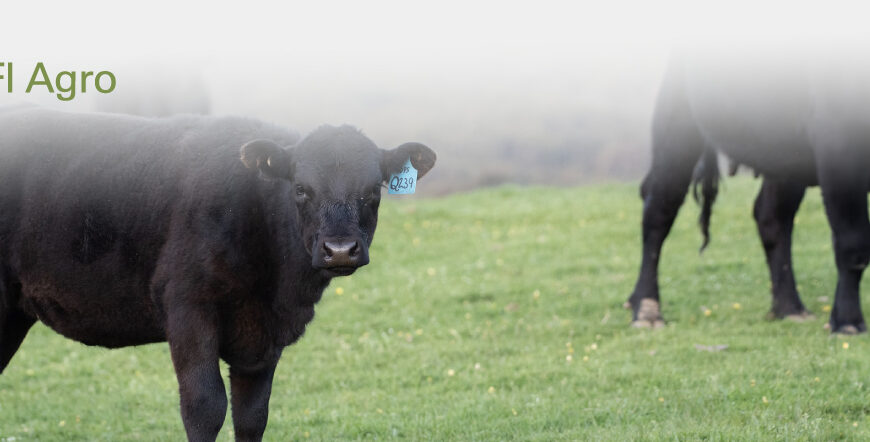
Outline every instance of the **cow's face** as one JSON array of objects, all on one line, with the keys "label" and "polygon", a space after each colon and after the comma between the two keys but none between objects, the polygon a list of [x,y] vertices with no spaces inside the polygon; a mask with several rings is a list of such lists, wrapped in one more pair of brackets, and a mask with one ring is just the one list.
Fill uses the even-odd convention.
[{"label": "cow's face", "polygon": [[298,213],[299,231],[313,268],[318,269],[328,276],[348,275],[369,262],[368,249],[372,241],[377,222],[377,213],[383,185],[392,173],[398,172],[409,158],[418,172],[418,180],[434,166],[436,155],[432,150],[420,143],[406,143],[392,150],[379,149],[356,129],[348,126],[337,127],[323,126],[313,132],[293,147],[283,148],[268,140],[255,140],[241,148],[241,159],[249,168],[257,169],[268,178],[287,180],[291,188],[291,197]]}]

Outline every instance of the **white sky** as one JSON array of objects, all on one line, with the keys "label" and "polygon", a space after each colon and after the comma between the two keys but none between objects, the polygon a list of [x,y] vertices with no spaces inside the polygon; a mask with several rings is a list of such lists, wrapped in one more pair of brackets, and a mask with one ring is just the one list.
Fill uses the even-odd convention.
[{"label": "white sky", "polygon": [[392,0],[275,2],[258,1],[232,2],[232,8],[219,2],[164,0],[140,2],[104,1],[4,1],[0,13],[0,53],[5,57],[43,57],[76,61],[183,57],[196,60],[230,57],[242,60],[286,58],[323,63],[372,67],[384,63],[408,63],[422,66],[472,64],[488,61],[559,63],[579,56],[644,51],[665,51],[673,44],[690,43],[700,38],[720,38],[747,42],[757,38],[827,38],[834,34],[865,34],[868,8],[860,2],[820,2],[731,0],[716,2],[694,1],[562,1],[540,0],[527,2],[450,0],[422,2]]},{"label": "white sky", "polygon": [[[647,152],[649,117],[660,77],[672,49],[711,43],[739,50],[761,42],[787,43],[800,47],[808,43],[870,41],[870,2],[771,0],[699,0],[493,1],[447,0],[420,2],[405,0],[208,1],[0,0],[0,62],[15,61],[16,93],[7,97],[0,82],[0,102],[28,101],[71,110],[90,110],[113,99],[157,105],[207,96],[212,113],[258,117],[306,132],[323,123],[350,123],[362,128],[377,143],[387,147],[411,140],[423,141],[439,150],[441,167],[434,174],[450,171],[450,162],[461,165],[473,149],[480,149],[480,156],[494,155],[507,143],[534,150],[584,143],[634,150],[640,159]],[[49,93],[22,94],[36,60],[45,62],[51,76],[62,70],[110,70],[118,75],[118,88],[112,95],[82,94],[71,102],[61,102]]]},{"label": "white sky", "polygon": [[[181,96],[190,83],[203,79],[215,113],[236,113],[286,122],[305,130],[316,121],[342,120],[364,123],[368,110],[361,106],[352,111],[361,98],[379,93],[412,96],[430,94],[425,106],[437,105],[438,94],[478,99],[481,117],[506,91],[516,96],[516,107],[569,105],[571,101],[602,102],[604,114],[616,99],[636,100],[623,106],[651,107],[652,95],[671,48],[713,41],[743,48],[761,40],[797,43],[870,38],[870,8],[861,2],[821,2],[737,0],[709,1],[686,0],[510,1],[447,0],[422,2],[404,0],[208,1],[155,0],[138,2],[78,0],[73,2],[0,0],[0,61],[15,61],[17,98],[0,96],[0,101],[25,100],[82,109],[99,95],[82,96],[71,103],[59,103],[51,94],[20,96],[36,61],[45,61],[50,76],[61,70],[110,70],[118,74],[118,96],[132,91],[140,95],[155,92]],[[618,94],[633,87],[638,94]],[[409,99],[407,105],[424,101]]]}]

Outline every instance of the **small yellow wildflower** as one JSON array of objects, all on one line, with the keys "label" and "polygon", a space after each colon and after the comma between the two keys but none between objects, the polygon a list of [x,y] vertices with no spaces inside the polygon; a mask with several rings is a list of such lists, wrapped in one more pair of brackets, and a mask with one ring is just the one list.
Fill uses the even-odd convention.
[{"label": "small yellow wildflower", "polygon": [[842,347],[844,349],[848,349],[849,347],[849,343],[847,342],[843,342]]},{"label": "small yellow wildflower", "polygon": [[742,307],[740,303],[735,303],[731,306],[736,310],[740,310]]},{"label": "small yellow wildflower", "polygon": [[703,315],[707,317],[711,316],[712,312],[710,309],[705,309],[703,313],[705,314]]},{"label": "small yellow wildflower", "polygon": [[769,402],[767,398],[765,397],[767,396],[763,396],[762,398],[762,402],[765,404],[768,404]]},{"label": "small yellow wildflower", "polygon": [[519,415],[518,414],[516,410],[514,409],[512,409],[512,414],[515,416]]},{"label": "small yellow wildflower", "polygon": [[751,379],[750,384],[753,387],[757,386],[756,385],[756,381],[755,379]]},{"label": "small yellow wildflower", "polygon": [[597,347],[598,349],[597,343],[593,343],[590,345],[590,349],[593,350],[597,350]]},{"label": "small yellow wildflower", "polygon": [[430,266],[427,270],[427,274],[430,276],[435,276],[436,274],[436,269],[431,267]]},{"label": "small yellow wildflower", "polygon": [[455,370],[453,369],[448,369],[447,374],[447,375],[452,377],[453,376],[455,375]]},{"label": "small yellow wildflower", "polygon": [[336,295],[342,295],[344,294],[344,290],[343,287],[337,287],[335,290]]},{"label": "small yellow wildflower", "polygon": [[659,397],[658,400],[660,403],[664,403],[664,401],[665,401],[663,397]]},{"label": "small yellow wildflower", "polygon": [[412,244],[415,246],[419,246],[421,242],[420,238],[415,237],[414,239],[413,237]]},{"label": "small yellow wildflower", "polygon": [[310,436],[310,432],[306,431],[305,433],[304,431],[304,436],[305,438],[309,438]]},{"label": "small yellow wildflower", "polygon": [[819,377],[815,377],[814,380],[816,382],[820,382],[820,378]]},{"label": "small yellow wildflower", "polygon": [[824,305],[822,308],[823,312],[830,312],[832,309],[833,308],[829,305]]},{"label": "small yellow wildflower", "polygon": [[566,361],[568,362],[572,362],[573,358],[570,354],[566,356]]},{"label": "small yellow wildflower", "polygon": [[494,394],[495,392],[495,388],[494,386],[490,386],[488,390],[489,395],[490,394]]},{"label": "small yellow wildflower", "polygon": [[418,336],[423,334],[423,330],[421,329],[417,329],[415,332],[416,336],[417,334]]},{"label": "small yellow wildflower", "polygon": [[584,354],[583,359],[584,362],[589,361],[589,356],[585,355]]},{"label": "small yellow wildflower", "polygon": [[532,293],[533,299],[537,300],[539,299],[541,294],[539,290],[536,290]]},{"label": "small yellow wildflower", "polygon": [[59,423],[59,426],[63,427],[63,426],[67,425],[66,424],[65,420],[61,420]]}]

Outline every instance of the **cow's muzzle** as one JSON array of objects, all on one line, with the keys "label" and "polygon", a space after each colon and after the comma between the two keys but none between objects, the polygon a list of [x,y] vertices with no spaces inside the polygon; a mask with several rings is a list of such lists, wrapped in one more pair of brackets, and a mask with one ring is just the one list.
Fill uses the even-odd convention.
[{"label": "cow's muzzle", "polygon": [[313,257],[313,266],[329,273],[333,276],[343,276],[352,274],[359,267],[368,264],[369,260],[366,244],[358,240],[336,239],[324,239],[317,249]]}]

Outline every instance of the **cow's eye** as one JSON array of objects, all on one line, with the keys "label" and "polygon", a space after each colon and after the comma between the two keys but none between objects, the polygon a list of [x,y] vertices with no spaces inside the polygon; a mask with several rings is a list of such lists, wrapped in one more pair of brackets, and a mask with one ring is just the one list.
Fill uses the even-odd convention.
[{"label": "cow's eye", "polygon": [[300,185],[297,185],[295,189],[295,193],[297,198],[302,199],[307,198],[309,195],[308,191],[306,190],[304,186]]}]

